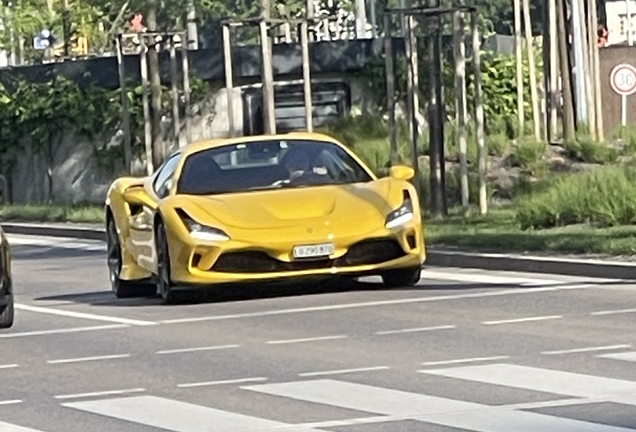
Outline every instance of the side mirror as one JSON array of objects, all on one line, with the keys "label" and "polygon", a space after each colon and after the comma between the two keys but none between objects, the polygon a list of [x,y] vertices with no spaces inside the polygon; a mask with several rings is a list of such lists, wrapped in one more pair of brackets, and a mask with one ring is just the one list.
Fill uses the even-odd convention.
[{"label": "side mirror", "polygon": [[154,210],[157,208],[157,204],[149,197],[145,190],[143,186],[136,186],[126,189],[123,193],[123,198],[127,203],[135,205],[139,205],[148,207]]},{"label": "side mirror", "polygon": [[415,175],[415,171],[412,167],[404,165],[395,165],[390,168],[390,175],[393,179],[407,181],[411,180]]}]

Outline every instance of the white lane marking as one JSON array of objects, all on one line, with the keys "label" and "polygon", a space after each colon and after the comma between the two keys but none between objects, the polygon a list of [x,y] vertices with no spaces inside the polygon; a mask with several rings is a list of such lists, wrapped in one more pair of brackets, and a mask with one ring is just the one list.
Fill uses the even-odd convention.
[{"label": "white lane marking", "polygon": [[467,366],[452,368],[427,370],[426,373],[441,376],[496,385],[583,398],[600,399],[628,405],[636,405],[636,382],[624,380],[546,369],[508,364],[495,364],[493,365]]},{"label": "white lane marking", "polygon": [[597,355],[597,357],[602,358],[617,360],[632,362],[636,362],[636,352],[632,351],[633,352],[629,352],[613,353],[607,354]]},{"label": "white lane marking", "polygon": [[136,396],[123,398],[95,401],[88,401],[63,404],[67,407],[155,428],[177,432],[222,432],[280,430],[285,430],[291,432],[315,432],[319,429],[311,429],[270,420],[220,410],[169,399],[150,396]]},{"label": "white lane marking", "polygon": [[0,370],[3,369],[10,369],[19,367],[19,365],[17,364],[7,364],[3,365],[0,365]]},{"label": "white lane marking", "polygon": [[636,309],[623,309],[621,310],[611,310],[603,311],[593,312],[589,315],[596,316],[601,316],[608,315],[621,314],[636,313]]},{"label": "white lane marking", "polygon": [[300,308],[271,310],[267,311],[222,315],[185,318],[159,321],[163,324],[176,324],[222,320],[261,317],[314,312],[385,306],[455,300],[513,295],[530,294],[555,291],[577,289],[586,289],[596,287],[593,285],[581,285],[573,287],[568,286],[529,288],[517,288],[515,289],[486,292],[412,298],[408,298],[378,301],[338,304]]},{"label": "white lane marking", "polygon": [[188,353],[209,351],[238,348],[241,346],[239,345],[221,345],[217,346],[197,347],[180,349],[162,350],[158,351],[154,354],[161,355],[177,354],[184,353]]},{"label": "white lane marking", "polygon": [[13,424],[2,422],[0,420],[0,432],[43,432],[38,430],[37,430],[24,427]]},{"label": "white lane marking", "polygon": [[302,377],[324,376],[333,375],[337,375],[354,373],[387,370],[391,368],[387,366],[378,366],[376,367],[357,368],[336,370],[299,373],[298,375]]},{"label": "white lane marking", "polygon": [[83,319],[100,321],[111,322],[136,326],[142,326],[157,325],[156,322],[137,320],[108,316],[93,314],[76,312],[58,309],[40,307],[21,304],[15,304],[16,309],[30,312],[48,314]]},{"label": "white lane marking", "polygon": [[98,331],[105,330],[126,328],[131,327],[128,325],[120,324],[118,325],[107,325],[101,326],[81,327],[61,329],[49,330],[14,333],[1,334],[0,338],[13,338],[35,336],[39,336],[57,334],[64,334],[81,332],[92,331]]},{"label": "white lane marking", "polygon": [[436,326],[417,328],[408,328],[404,329],[383,331],[379,331],[374,334],[378,335],[388,335],[409,333],[424,332],[441,330],[454,329],[457,327],[454,325],[444,325],[440,326]]},{"label": "white lane marking", "polygon": [[8,400],[0,401],[0,406],[13,405],[22,403],[22,400],[21,400],[15,399],[17,400]]},{"label": "white lane marking", "polygon": [[26,236],[12,235],[8,234],[7,237],[10,245],[15,246],[35,246],[47,248],[58,248],[79,250],[92,251],[106,251],[106,246],[103,241],[95,240],[80,240],[69,238],[65,238],[33,236]]},{"label": "white lane marking", "polygon": [[469,363],[474,362],[491,361],[502,360],[511,358],[508,356],[494,356],[490,357],[479,357],[471,358],[457,359],[442,361],[435,361],[423,362],[422,365],[427,366],[453,364]]},{"label": "white lane marking", "polygon": [[83,398],[96,397],[118,395],[143,392],[147,391],[143,388],[135,388],[131,389],[127,389],[106,391],[93,392],[72,394],[62,395],[58,395],[54,398],[60,400],[73,399],[79,399]]},{"label": "white lane marking", "polygon": [[606,351],[622,349],[628,349],[632,346],[627,344],[621,344],[623,345],[602,346],[581,348],[564,350],[550,351],[545,351],[540,354],[547,355],[557,355],[577,353],[582,353],[600,351]]},{"label": "white lane marking", "polygon": [[255,382],[263,382],[268,380],[264,377],[253,377],[251,378],[242,378],[236,379],[222,380],[203,382],[194,383],[178,384],[177,387],[180,388],[189,388],[200,387],[221,385],[246,383]]},{"label": "white lane marking", "polygon": [[490,284],[516,285],[531,286],[541,286],[563,284],[569,283],[566,281],[552,280],[536,278],[512,277],[493,275],[473,273],[445,272],[426,270],[423,273],[423,277],[429,279],[446,280],[462,282]]},{"label": "white lane marking", "polygon": [[553,316],[544,316],[528,317],[513,319],[500,320],[490,321],[485,321],[481,323],[484,325],[493,325],[510,324],[527,322],[542,321],[559,319],[563,319],[563,316],[559,315],[555,315]]},{"label": "white lane marking", "polygon": [[556,417],[537,413],[498,408],[498,410],[486,405],[366,385],[325,379],[310,381],[259,385],[242,388],[271,395],[387,416],[407,416],[411,419],[418,421],[437,424],[453,428],[482,432],[525,432],[548,431],[573,432],[627,432],[627,429]]},{"label": "white lane marking", "polygon": [[308,338],[293,339],[283,340],[276,340],[268,341],[267,344],[277,345],[280,344],[290,344],[310,342],[337,340],[347,339],[349,337],[345,335],[338,335],[334,336],[328,336]]},{"label": "white lane marking", "polygon": [[49,364],[63,364],[83,362],[97,361],[106,360],[128,358],[132,356],[129,354],[119,354],[117,355],[109,355],[88,357],[63,359],[49,360],[46,362]]}]

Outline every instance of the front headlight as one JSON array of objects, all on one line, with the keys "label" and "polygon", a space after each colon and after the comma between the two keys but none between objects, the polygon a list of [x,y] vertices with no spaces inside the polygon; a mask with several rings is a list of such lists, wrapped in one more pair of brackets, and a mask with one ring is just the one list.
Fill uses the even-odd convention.
[{"label": "front headlight", "polygon": [[178,211],[179,215],[188,229],[192,238],[197,240],[217,242],[230,240],[230,238],[223,230],[198,223],[183,211]]},{"label": "front headlight", "polygon": [[385,227],[389,229],[393,229],[398,228],[408,223],[414,218],[413,207],[412,203],[410,199],[406,199],[400,207],[388,214],[385,223]]}]

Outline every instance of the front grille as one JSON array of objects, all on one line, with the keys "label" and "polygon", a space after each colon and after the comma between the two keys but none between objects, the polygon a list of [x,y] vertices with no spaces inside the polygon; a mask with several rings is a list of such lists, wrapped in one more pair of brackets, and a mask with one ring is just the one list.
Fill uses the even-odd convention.
[{"label": "front grille", "polygon": [[393,260],[404,256],[405,252],[396,240],[390,239],[378,239],[363,241],[352,245],[344,256],[336,260],[336,266],[349,266],[370,265],[377,264]]},{"label": "front grille", "polygon": [[232,273],[265,273],[324,269],[335,267],[346,267],[377,264],[403,257],[405,253],[399,243],[391,239],[380,239],[360,242],[352,245],[344,256],[334,260],[329,259],[303,260],[288,262],[278,260],[260,251],[227,252],[218,258],[211,270],[219,272]]}]

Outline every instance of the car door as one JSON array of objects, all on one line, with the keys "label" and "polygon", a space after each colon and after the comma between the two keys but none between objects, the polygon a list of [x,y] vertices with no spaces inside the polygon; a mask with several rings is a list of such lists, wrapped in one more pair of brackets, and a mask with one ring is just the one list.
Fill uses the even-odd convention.
[{"label": "car door", "polygon": [[147,270],[154,272],[156,271],[156,256],[154,236],[154,220],[156,209],[162,200],[166,198],[170,193],[172,183],[180,158],[179,153],[172,156],[158,169],[156,173],[144,187],[149,200],[152,205],[144,205],[140,212],[131,218],[130,229],[130,234],[134,249],[138,265]]}]

